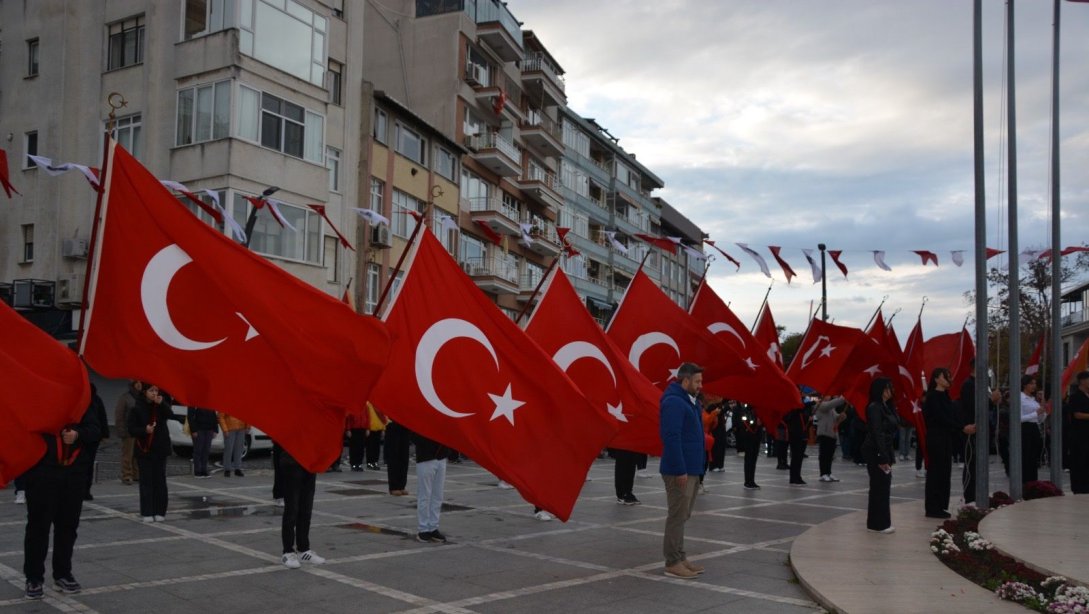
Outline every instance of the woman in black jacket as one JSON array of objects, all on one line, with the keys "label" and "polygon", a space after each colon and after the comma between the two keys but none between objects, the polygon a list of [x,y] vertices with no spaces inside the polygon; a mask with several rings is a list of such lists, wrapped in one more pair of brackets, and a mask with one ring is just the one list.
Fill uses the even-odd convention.
[{"label": "woman in black jacket", "polygon": [[143,393],[137,397],[133,410],[129,414],[127,428],[135,443],[134,456],[139,469],[139,482],[140,512],[144,522],[164,521],[168,499],[166,476],[166,459],[170,454],[171,446],[167,423],[171,413],[158,387],[144,383]]},{"label": "woman in black jacket", "polygon": [[893,442],[897,429],[896,415],[891,400],[893,396],[893,388],[890,378],[878,377],[871,384],[866,412],[866,436],[861,448],[861,453],[866,462],[870,480],[867,520],[867,529],[874,532],[885,533],[893,533],[895,530],[891,523],[890,501],[891,487],[891,466],[895,461],[893,450]]},{"label": "woman in black jacket", "polygon": [[945,519],[952,517],[948,511],[950,496],[953,448],[957,433],[973,434],[976,426],[962,423],[948,392],[951,385],[951,375],[948,369],[939,367],[933,370],[928,386],[922,409],[926,427],[926,445],[928,464],[925,487],[925,515],[930,518]]}]

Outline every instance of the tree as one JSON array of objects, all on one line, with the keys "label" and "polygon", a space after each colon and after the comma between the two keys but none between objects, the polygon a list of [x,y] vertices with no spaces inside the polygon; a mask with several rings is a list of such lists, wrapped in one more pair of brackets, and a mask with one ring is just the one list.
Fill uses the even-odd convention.
[{"label": "tree", "polygon": [[795,332],[788,334],[784,337],[780,347],[785,367],[789,366],[794,356],[797,352],[805,333]]}]

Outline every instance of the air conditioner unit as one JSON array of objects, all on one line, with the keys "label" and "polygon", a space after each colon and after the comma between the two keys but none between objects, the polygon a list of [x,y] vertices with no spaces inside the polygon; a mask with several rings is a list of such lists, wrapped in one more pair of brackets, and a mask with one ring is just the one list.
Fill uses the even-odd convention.
[{"label": "air conditioner unit", "polygon": [[77,259],[83,259],[87,258],[89,250],[89,240],[81,238],[68,238],[63,240],[62,245],[62,256],[66,258]]},{"label": "air conditioner unit", "polygon": [[75,273],[58,278],[56,289],[56,301],[58,305],[79,305],[82,301],[85,278],[85,273]]},{"label": "air conditioner unit", "polygon": [[472,275],[473,273],[473,266],[470,262],[464,261],[460,263],[463,271],[467,274]]},{"label": "air conditioner unit", "polygon": [[466,67],[466,81],[473,85],[482,86],[487,86],[488,82],[488,67],[483,65],[470,62]]},{"label": "air conditioner unit", "polygon": [[389,226],[385,224],[377,224],[372,228],[371,239],[372,246],[377,247],[384,248],[392,246],[392,238]]}]

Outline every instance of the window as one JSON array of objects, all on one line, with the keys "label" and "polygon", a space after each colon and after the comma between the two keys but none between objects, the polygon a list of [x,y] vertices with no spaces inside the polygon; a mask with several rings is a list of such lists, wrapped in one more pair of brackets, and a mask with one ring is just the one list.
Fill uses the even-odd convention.
[{"label": "window", "polygon": [[423,202],[410,195],[394,188],[393,193],[393,203],[391,221],[392,231],[396,236],[407,238],[415,227],[416,219],[409,212],[422,213],[423,209]]},{"label": "window", "polygon": [[478,175],[462,167],[461,171],[460,196],[472,205],[485,203],[490,192],[490,184]]},{"label": "window", "polygon": [[418,133],[398,122],[395,125],[395,148],[397,152],[414,161],[422,165],[426,165],[426,142]]},{"label": "window", "polygon": [[386,113],[380,109],[376,109],[375,111],[373,135],[378,142],[385,144],[388,142],[388,118]]},{"label": "window", "polygon": [[108,28],[108,62],[107,69],[112,70],[142,63],[143,59],[145,32],[144,18],[142,15],[112,24]]},{"label": "window", "polygon": [[487,254],[487,248],[483,241],[469,234],[462,234],[460,243],[461,249],[461,261],[467,263],[479,265],[484,262]]},{"label": "window", "polygon": [[451,152],[444,148],[436,146],[435,150],[434,169],[437,173],[451,181],[456,181],[457,168],[456,167],[456,158]]},{"label": "window", "polygon": [[27,224],[22,225],[23,243],[22,258],[21,262],[28,263],[32,262],[34,258],[34,224]]},{"label": "window", "polygon": [[333,192],[340,192],[340,150],[330,147],[326,148],[326,166],[329,171],[329,190]]},{"label": "window", "polygon": [[114,139],[123,147],[136,158],[140,158],[141,150],[140,136],[142,129],[142,122],[140,114],[137,114],[118,118],[115,122],[113,134]]},{"label": "window", "polygon": [[342,83],[343,65],[333,60],[328,60],[328,77],[329,81],[328,86],[330,94],[330,102],[338,106],[342,104]]},{"label": "window", "polygon": [[370,191],[369,208],[373,211],[383,215],[384,207],[384,182],[376,178],[372,177]]},{"label": "window", "polygon": [[239,4],[239,44],[241,52],[315,85],[322,86],[326,70],[326,36],[328,19],[292,0],[242,0]]},{"label": "window", "polygon": [[215,83],[183,89],[178,92],[176,145],[181,146],[229,137],[230,115],[230,81],[225,80]]},{"label": "window", "polygon": [[[263,207],[256,216],[256,223],[250,237],[250,247],[253,251],[272,256],[315,264],[321,264],[322,234],[322,221],[320,216],[311,210],[296,206],[280,203],[279,208],[284,217],[296,230],[280,226],[273,217],[268,207]],[[236,192],[233,196],[232,215],[243,227],[247,220],[251,205],[242,194]]]},{"label": "window", "polygon": [[332,283],[338,282],[339,257],[339,239],[334,236],[324,236],[324,245],[323,264],[326,269],[326,281]]},{"label": "window", "polygon": [[[208,212],[191,202],[186,196],[178,194],[177,197],[182,204],[193,213],[196,217],[210,226],[219,230],[223,230],[224,224],[219,224]],[[197,198],[205,203],[212,205],[216,201],[209,195],[202,190],[194,193]],[[225,203],[226,190],[216,190],[220,204]],[[245,219],[240,223],[244,223]]]},{"label": "window", "polygon": [[452,255],[456,254],[457,238],[459,234],[456,223],[453,219],[450,214],[445,213],[440,210],[436,210],[436,215],[433,216],[431,227],[432,231],[446,250],[446,251]]},{"label": "window", "polygon": [[576,151],[585,158],[590,158],[589,146],[590,146],[589,136],[579,129],[571,121],[564,121],[562,135],[564,144],[568,149]]},{"label": "window", "polygon": [[364,306],[364,312],[368,314],[373,314],[377,305],[381,290],[380,269],[378,263],[368,263],[366,273],[366,284]]},{"label": "window", "polygon": [[24,136],[24,151],[25,153],[23,169],[36,168],[38,164],[32,160],[29,156],[38,154],[38,135],[37,131],[26,132]]},{"label": "window", "polygon": [[254,119],[259,115],[259,141],[261,145],[289,155],[317,163],[323,163],[324,118],[298,105],[266,93],[260,93],[260,110],[247,105],[255,104],[258,97],[253,95],[248,88],[242,87],[239,116],[240,129],[238,134],[244,138],[254,138]]},{"label": "window", "polygon": [[184,0],[184,39],[188,40],[197,36],[223,30],[226,24],[226,11],[225,0]]},{"label": "window", "polygon": [[39,75],[39,39],[35,38],[27,41],[27,76],[31,77]]}]

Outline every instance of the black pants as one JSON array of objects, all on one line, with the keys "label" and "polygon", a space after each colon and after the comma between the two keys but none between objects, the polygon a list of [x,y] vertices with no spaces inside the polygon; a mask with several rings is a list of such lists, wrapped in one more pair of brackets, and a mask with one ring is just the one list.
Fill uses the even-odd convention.
[{"label": "black pants", "polygon": [[349,463],[351,467],[361,466],[365,462],[366,440],[366,429],[350,429],[349,442]]},{"label": "black pants", "polygon": [[836,441],[835,437],[823,436],[818,436],[817,441],[819,445],[819,470],[821,476],[831,475],[831,470],[836,448]]},{"label": "black pants", "polygon": [[890,496],[891,490],[891,472],[887,473],[880,468],[876,462],[867,462],[867,469],[869,476],[869,489],[867,515],[867,528],[874,530],[883,530],[891,526]]},{"label": "black pants", "polygon": [[402,490],[406,489],[409,463],[410,445],[409,431],[398,423],[392,422],[386,427],[385,444],[385,458],[389,487],[389,491]]},{"label": "black pants", "polygon": [[755,485],[755,470],[759,453],[760,439],[758,434],[751,434],[747,435],[739,435],[737,441],[738,445],[744,453],[744,485]]},{"label": "black pants", "polygon": [[617,498],[620,499],[633,494],[634,481],[637,465],[639,461],[640,453],[625,450],[613,449],[612,454],[615,460],[614,475],[614,485]]},{"label": "black pants", "polygon": [[1071,432],[1068,437],[1069,448],[1070,487],[1073,494],[1084,494],[1089,493],[1089,436],[1081,433]]},{"label": "black pants", "polygon": [[1034,422],[1021,422],[1022,466],[1022,482],[1038,481],[1038,472],[1042,443],[1040,431],[1038,424]]},{"label": "black pants", "polygon": [[925,513],[930,515],[937,514],[948,510],[950,497],[952,460],[951,444],[948,437],[944,439],[928,438],[927,445],[929,463],[926,476],[924,505]]},{"label": "black pants", "polygon": [[85,468],[86,483],[84,495],[91,495],[91,488],[94,482],[94,473],[95,469],[94,464],[99,446],[99,441],[89,443],[84,443],[82,455],[87,457]]},{"label": "black pants", "polygon": [[143,517],[156,516],[165,516],[168,502],[168,495],[166,479],[166,457],[160,456],[143,456],[137,455],[135,460],[139,471],[139,491],[140,513]]},{"label": "black pants", "polygon": [[974,465],[977,454],[976,446],[977,444],[977,439],[975,435],[970,435],[965,438],[964,465],[962,475],[962,483],[964,488],[963,497],[966,503],[973,503],[976,499],[976,495],[975,469]]},{"label": "black pants", "polygon": [[301,553],[310,549],[309,533],[311,522],[316,482],[316,476],[301,466],[288,454],[282,453],[280,461],[280,469],[283,476],[284,504],[281,535],[284,554],[296,551]]},{"label": "black pants", "polygon": [[282,448],[274,442],[272,452],[272,463],[274,475],[272,491],[272,495],[274,499],[281,499],[284,497],[283,486],[283,473],[280,468],[280,462],[282,455]]},{"label": "black pants", "polygon": [[709,469],[719,469],[724,468],[726,445],[726,437],[725,432],[714,436],[714,441],[711,452],[711,457]]},{"label": "black pants", "polygon": [[36,468],[26,475],[26,493],[27,521],[24,543],[24,572],[28,581],[44,582],[45,560],[49,546],[49,534],[52,527],[53,539],[52,570],[54,579],[71,576],[71,561],[86,488],[85,467],[81,464],[66,468]]},{"label": "black pants", "polygon": [[802,482],[801,472],[802,464],[807,446],[806,442],[801,436],[796,439],[789,442],[790,459],[790,483]]},{"label": "black pants", "polygon": [[775,439],[773,446],[775,455],[777,459],[777,468],[784,468],[788,467],[787,457],[788,453],[789,445],[787,441],[778,439]]},{"label": "black pants", "polygon": [[381,450],[383,435],[383,431],[371,431],[367,433],[366,444],[366,463],[374,465],[378,464],[381,457]]}]

